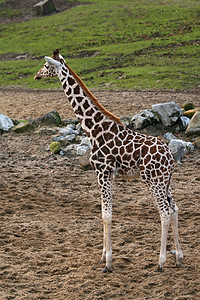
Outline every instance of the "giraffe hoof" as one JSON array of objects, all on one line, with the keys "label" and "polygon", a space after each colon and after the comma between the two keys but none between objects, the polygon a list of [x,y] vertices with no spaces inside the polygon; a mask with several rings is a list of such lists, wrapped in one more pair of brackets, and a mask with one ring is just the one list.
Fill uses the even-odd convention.
[{"label": "giraffe hoof", "polygon": [[112,273],[112,269],[107,267],[104,267],[106,268],[102,270],[102,273]]},{"label": "giraffe hoof", "polygon": [[164,272],[163,266],[158,265],[157,271],[160,272]]},{"label": "giraffe hoof", "polygon": [[181,268],[182,266],[183,257],[180,257],[176,263],[176,268]]},{"label": "giraffe hoof", "polygon": [[100,264],[102,264],[106,262],[106,260],[104,258],[100,260],[99,263]]}]

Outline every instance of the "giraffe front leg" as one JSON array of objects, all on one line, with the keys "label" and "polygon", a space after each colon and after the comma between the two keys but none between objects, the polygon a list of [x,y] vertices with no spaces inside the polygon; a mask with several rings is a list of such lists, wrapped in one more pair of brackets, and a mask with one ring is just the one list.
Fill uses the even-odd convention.
[{"label": "giraffe front leg", "polygon": [[101,189],[102,195],[102,209],[103,229],[104,231],[103,236],[103,247],[102,260],[100,261],[106,261],[106,266],[104,270],[102,272],[104,273],[108,272],[112,272],[112,257],[111,236],[111,232],[112,212],[112,189],[111,178],[108,176],[104,176],[103,174],[99,174],[98,177],[98,181]]},{"label": "giraffe front leg", "polygon": [[105,269],[103,269],[102,273],[111,272],[112,272],[112,255],[111,238],[111,222],[112,218],[111,214],[104,213],[102,214],[104,229],[104,244],[102,258],[104,260],[106,260],[106,265]]}]

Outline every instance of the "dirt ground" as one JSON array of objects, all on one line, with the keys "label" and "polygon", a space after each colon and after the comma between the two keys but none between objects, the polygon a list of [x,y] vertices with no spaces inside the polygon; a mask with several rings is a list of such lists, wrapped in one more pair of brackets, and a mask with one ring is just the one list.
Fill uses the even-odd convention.
[{"label": "dirt ground", "polygon": [[[83,299],[171,299],[175,300],[200,299],[199,286],[199,221],[200,179],[199,174],[200,162],[198,150],[185,157],[181,166],[176,164],[173,177],[173,195],[179,207],[179,217],[180,239],[185,257],[182,268],[175,268],[175,258],[169,252],[174,246],[171,230],[169,234],[167,262],[163,273],[156,272],[160,245],[160,219],[149,192],[139,180],[129,181],[117,180],[114,184],[114,199],[112,233],[113,255],[113,273],[101,274],[103,266],[99,264],[102,250],[102,228],[100,194],[93,170],[83,171],[76,162],[65,156],[52,156],[46,149],[52,140],[52,136],[40,136],[33,134],[24,134],[4,133],[0,138],[0,299],[50,299],[54,300]],[[62,119],[75,117],[62,91],[31,91],[14,89],[0,89],[0,112],[14,119],[37,118],[52,110],[57,110]],[[152,104],[173,101],[180,105],[186,101],[199,105],[199,95],[194,92],[177,93],[165,92],[95,91],[95,95],[106,108],[120,117],[133,115],[141,109],[150,108]]]}]

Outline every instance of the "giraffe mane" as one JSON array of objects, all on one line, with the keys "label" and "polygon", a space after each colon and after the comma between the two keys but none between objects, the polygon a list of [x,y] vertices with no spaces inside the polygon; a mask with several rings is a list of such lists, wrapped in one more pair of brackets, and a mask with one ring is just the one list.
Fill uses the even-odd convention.
[{"label": "giraffe mane", "polygon": [[107,117],[117,123],[123,125],[123,124],[118,117],[111,113],[103,107],[96,98],[90,91],[79,76],[66,64],[66,65],[69,70],[71,74],[77,82],[81,87],[85,93],[96,107]]}]

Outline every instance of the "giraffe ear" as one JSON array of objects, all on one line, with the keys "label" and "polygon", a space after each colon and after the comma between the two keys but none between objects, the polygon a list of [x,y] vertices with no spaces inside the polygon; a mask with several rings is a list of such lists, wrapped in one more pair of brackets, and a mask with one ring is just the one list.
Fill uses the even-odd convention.
[{"label": "giraffe ear", "polygon": [[45,56],[46,57],[44,57],[47,63],[51,66],[56,67],[54,68],[59,69],[61,67],[61,63],[56,60],[53,59],[53,58]]}]

